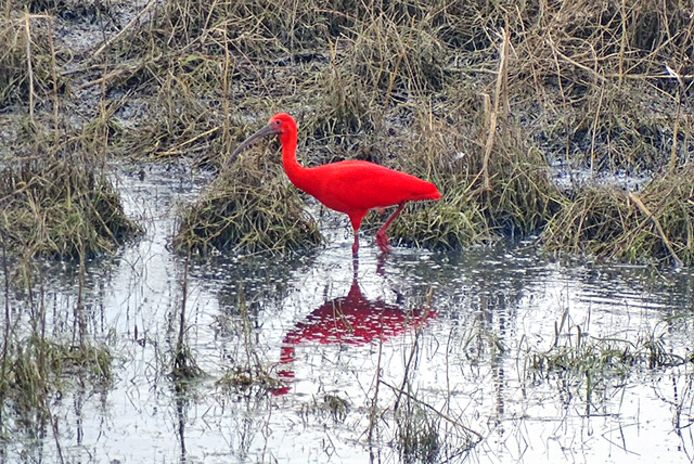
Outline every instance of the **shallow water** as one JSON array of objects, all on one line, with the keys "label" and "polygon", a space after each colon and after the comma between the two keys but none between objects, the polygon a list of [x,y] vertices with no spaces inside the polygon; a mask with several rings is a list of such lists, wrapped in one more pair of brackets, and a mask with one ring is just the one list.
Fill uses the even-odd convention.
[{"label": "shallow water", "polygon": [[[585,376],[533,369],[532,359],[558,346],[606,344],[643,346],[643,339],[660,340],[664,351],[686,357],[692,350],[694,276],[691,271],[657,272],[643,268],[556,262],[540,255],[530,246],[467,249],[455,255],[398,247],[383,261],[372,241],[373,231],[365,231],[358,263],[352,263],[350,232],[344,219],[324,214],[321,227],[328,237],[326,246],[290,259],[264,255],[231,258],[223,255],[189,265],[186,304],[187,344],[206,376],[181,390],[168,376],[183,294],[185,261],[168,250],[177,205],[195,198],[208,179],[190,177],[187,167],[149,168],[143,180],[125,170],[119,181],[128,213],[145,223],[146,236],[124,248],[118,256],[89,264],[85,298],[92,338],[108,344],[116,357],[114,383],[107,388],[72,385],[50,402],[57,429],[22,426],[11,415],[0,455],[4,461],[58,461],[58,445],[66,462],[267,462],[298,463],[418,462],[402,451],[398,444],[408,425],[429,423],[439,450],[432,462],[671,462],[691,462],[694,458],[692,364],[651,368],[641,362],[624,374],[613,370],[586,383]],[[57,338],[70,333],[77,290],[75,269],[68,265],[46,272],[46,292],[52,332]],[[217,382],[231,368],[257,365],[283,381],[279,386],[229,390]]]}]

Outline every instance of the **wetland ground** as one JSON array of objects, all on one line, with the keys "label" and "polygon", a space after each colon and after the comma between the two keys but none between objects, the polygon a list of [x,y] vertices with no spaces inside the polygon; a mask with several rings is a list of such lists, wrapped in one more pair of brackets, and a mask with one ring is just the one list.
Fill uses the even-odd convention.
[{"label": "wetland ground", "polygon": [[[157,0],[139,1],[7,0],[0,7],[0,185],[0,399],[0,462],[268,462],[272,463],[615,462],[694,462],[693,408],[694,324],[694,114],[694,2],[673,0],[547,2],[308,0],[302,2]],[[238,142],[279,110],[292,112],[300,121],[300,159],[308,165],[353,157],[371,160],[433,180],[445,194],[441,202],[411,205],[394,226],[394,252],[380,256],[371,236],[382,218],[374,213],[364,227],[359,260],[351,259],[351,231],[346,220],[297,192],[284,176],[274,142],[256,147],[230,167],[223,164]]]}]

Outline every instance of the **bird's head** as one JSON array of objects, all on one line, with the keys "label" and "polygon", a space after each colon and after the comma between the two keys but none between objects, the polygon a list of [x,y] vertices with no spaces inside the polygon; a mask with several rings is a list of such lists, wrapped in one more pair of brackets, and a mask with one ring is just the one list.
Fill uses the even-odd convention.
[{"label": "bird's head", "polygon": [[293,117],[286,113],[277,113],[269,120],[268,124],[242,142],[233,152],[228,162],[230,164],[235,161],[239,154],[244,151],[257,140],[269,136],[278,136],[283,144],[287,137],[296,136],[297,130],[297,124]]}]

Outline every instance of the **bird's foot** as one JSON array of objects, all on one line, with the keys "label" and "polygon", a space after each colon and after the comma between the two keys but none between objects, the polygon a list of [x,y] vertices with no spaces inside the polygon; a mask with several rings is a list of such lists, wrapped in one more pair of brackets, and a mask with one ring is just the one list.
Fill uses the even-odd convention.
[{"label": "bird's foot", "polygon": [[383,253],[388,253],[391,249],[387,235],[384,233],[380,232],[376,234],[376,240],[377,244]]}]

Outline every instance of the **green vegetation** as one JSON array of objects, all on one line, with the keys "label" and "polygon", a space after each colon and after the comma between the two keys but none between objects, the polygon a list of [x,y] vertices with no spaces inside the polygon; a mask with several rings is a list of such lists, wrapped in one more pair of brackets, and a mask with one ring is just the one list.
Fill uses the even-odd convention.
[{"label": "green vegetation", "polygon": [[16,343],[12,342],[8,345],[8,350],[2,361],[3,367],[0,382],[0,396],[12,402],[13,408],[23,414],[28,414],[33,411],[47,413],[47,403],[53,394],[59,394],[61,390],[72,385],[74,378],[85,379],[93,385],[105,386],[111,381],[112,355],[106,346],[87,344],[82,346],[64,342],[42,339],[34,335]]},{"label": "green vegetation", "polygon": [[653,333],[640,335],[636,342],[617,338],[603,338],[593,337],[579,332],[576,338],[572,337],[565,343],[557,344],[545,352],[529,353],[530,373],[531,378],[537,375],[544,378],[559,378],[569,389],[578,391],[589,406],[596,392],[605,392],[609,387],[622,384],[629,375],[646,370],[654,370],[677,366],[694,361],[694,356],[691,352],[684,356],[679,355],[668,349],[662,336],[657,336]]}]

